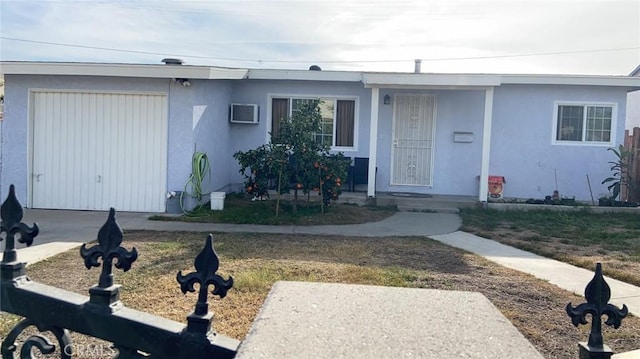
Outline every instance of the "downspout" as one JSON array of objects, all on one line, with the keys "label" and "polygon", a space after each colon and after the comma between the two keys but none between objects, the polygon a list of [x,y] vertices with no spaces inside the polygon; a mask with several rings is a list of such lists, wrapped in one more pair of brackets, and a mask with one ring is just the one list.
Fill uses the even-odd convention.
[{"label": "downspout", "polygon": [[482,145],[481,168],[478,198],[479,202],[486,202],[488,194],[488,181],[489,173],[490,153],[491,137],[492,123],[493,101],[494,88],[490,87],[485,90],[485,98],[484,115],[483,128]]},{"label": "downspout", "polygon": [[377,161],[377,149],[379,106],[379,88],[373,86],[371,94],[371,110],[370,133],[369,159],[368,176],[368,181],[367,196],[374,199],[376,184],[375,185]]}]

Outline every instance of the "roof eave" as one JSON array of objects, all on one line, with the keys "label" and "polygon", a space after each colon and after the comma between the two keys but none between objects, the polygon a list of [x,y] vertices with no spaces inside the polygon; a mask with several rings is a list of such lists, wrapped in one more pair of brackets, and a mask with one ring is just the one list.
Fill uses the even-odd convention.
[{"label": "roof eave", "polygon": [[522,84],[545,85],[566,85],[589,86],[631,87],[640,87],[640,78],[636,77],[620,76],[583,76],[561,75],[502,75],[501,84]]},{"label": "roof eave", "polygon": [[145,78],[177,78],[200,79],[241,79],[246,77],[247,69],[239,69],[221,68],[205,66],[171,65],[155,65],[121,64],[79,63],[59,63],[37,62],[0,62],[0,72],[9,75],[55,75],[88,76],[132,77]]},{"label": "roof eave", "polygon": [[248,69],[247,79],[256,80],[281,80],[314,81],[326,81],[349,82],[362,82],[362,72],[332,71],[297,70],[260,69]]},{"label": "roof eave", "polygon": [[394,88],[406,86],[413,88],[425,87],[483,87],[500,86],[500,75],[489,75],[483,74],[479,75],[473,74],[434,74],[430,73],[418,74],[414,73],[404,74],[394,74],[368,73],[363,75],[363,82],[366,87],[375,87]]}]

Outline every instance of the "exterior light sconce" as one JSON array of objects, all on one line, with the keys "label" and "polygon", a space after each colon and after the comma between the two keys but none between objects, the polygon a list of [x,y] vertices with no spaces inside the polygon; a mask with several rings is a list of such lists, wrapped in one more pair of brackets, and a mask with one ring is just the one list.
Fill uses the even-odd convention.
[{"label": "exterior light sconce", "polygon": [[191,86],[191,82],[188,79],[184,78],[179,78],[175,79],[175,82],[180,84],[184,87],[189,87]]},{"label": "exterior light sconce", "polygon": [[383,102],[385,105],[389,105],[391,103],[391,99],[390,94],[389,96],[388,94],[384,96]]}]

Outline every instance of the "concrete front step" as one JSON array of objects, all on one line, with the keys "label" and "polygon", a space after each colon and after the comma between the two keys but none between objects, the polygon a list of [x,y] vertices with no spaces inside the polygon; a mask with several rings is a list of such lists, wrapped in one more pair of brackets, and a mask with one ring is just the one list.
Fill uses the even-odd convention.
[{"label": "concrete front step", "polygon": [[[400,195],[392,193],[381,192],[377,192],[375,198],[368,198],[366,192],[345,192],[341,193],[337,202],[358,205],[397,206],[400,211],[409,211],[447,213],[460,213],[459,208],[473,208],[479,206],[477,198],[470,196],[444,195],[433,195],[402,193]],[[319,196],[312,196],[312,200],[320,200]],[[284,195],[284,198],[291,199],[292,195]],[[270,197],[275,198],[275,194]]]},{"label": "concrete front step", "polygon": [[436,213],[441,213],[460,214],[460,208],[450,207],[440,207],[425,205],[427,206],[417,206],[397,205],[398,211],[409,212],[413,212]]},{"label": "concrete front step", "polygon": [[376,195],[375,201],[377,206],[396,205],[400,211],[420,211],[446,213],[459,213],[459,208],[470,208],[475,207],[479,204],[474,198],[463,196],[440,196],[436,195],[429,197],[413,197],[409,196],[405,197],[401,197],[383,193]]}]

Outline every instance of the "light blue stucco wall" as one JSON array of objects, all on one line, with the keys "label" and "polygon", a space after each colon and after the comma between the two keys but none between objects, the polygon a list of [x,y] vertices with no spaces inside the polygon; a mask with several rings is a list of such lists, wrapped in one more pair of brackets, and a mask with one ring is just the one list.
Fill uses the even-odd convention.
[{"label": "light blue stucco wall", "polygon": [[617,103],[617,118],[615,140],[615,146],[623,143],[626,95],[626,89],[609,87],[526,85],[506,85],[495,88],[491,150],[490,174],[506,176],[506,183],[504,193],[505,197],[526,198],[543,198],[554,193],[557,174],[558,190],[562,196],[574,197],[579,200],[591,200],[587,178],[589,174],[594,199],[607,192],[606,187],[600,182],[610,174],[608,161],[615,160],[607,145],[594,146],[588,145],[553,145],[554,101],[575,101]]},{"label": "light blue stucco wall", "polygon": [[[244,80],[233,82],[233,90],[230,102],[238,103],[259,104],[259,125],[245,124],[230,124],[230,149],[231,153],[248,150],[256,147],[261,144],[267,143],[268,133],[271,129],[270,124],[271,111],[270,100],[271,96],[343,97],[355,98],[357,102],[356,117],[357,147],[353,150],[342,151],[346,157],[368,157],[369,145],[371,89],[367,89],[360,83],[331,82],[291,81]],[[243,179],[238,172],[239,167],[236,161],[232,159],[231,171],[233,176],[231,182],[237,186]]]},{"label": "light blue stucco wall", "polygon": [[230,180],[229,170],[231,166],[231,161],[228,113],[228,106],[230,102],[231,86],[228,81],[220,80],[190,80],[191,86],[186,88],[181,86],[173,85],[170,100],[170,108],[169,165],[168,184],[169,190],[183,190],[191,172],[191,159],[194,151],[206,153],[211,166],[211,176],[206,177],[202,189],[205,194],[213,191],[224,190]]},{"label": "light blue stucco wall", "polygon": [[[376,185],[378,191],[397,191],[419,193],[450,194],[459,195],[476,195],[478,190],[478,181],[477,177],[480,173],[484,108],[484,90],[448,90],[402,91],[387,89],[380,89],[380,93],[377,162],[378,167]],[[394,94],[402,93],[431,95],[435,96],[436,107],[434,157],[433,170],[433,183],[432,187],[414,186],[390,186],[390,175],[393,117],[393,105],[383,105],[383,97],[388,94],[393,98]],[[453,132],[472,132],[474,137],[473,142],[469,143],[453,142]]]}]

